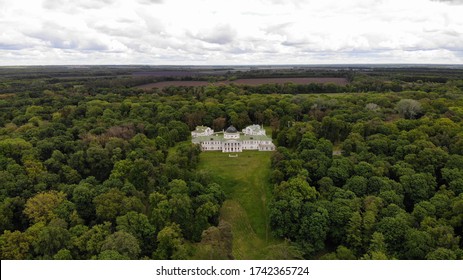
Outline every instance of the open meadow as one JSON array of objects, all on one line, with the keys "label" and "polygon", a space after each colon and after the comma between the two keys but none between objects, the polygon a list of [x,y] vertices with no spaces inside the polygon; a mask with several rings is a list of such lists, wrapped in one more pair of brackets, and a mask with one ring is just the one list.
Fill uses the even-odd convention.
[{"label": "open meadow", "polygon": [[223,188],[227,196],[227,199],[222,206],[220,214],[221,219],[231,224],[233,235],[233,256],[237,259],[261,259],[272,258],[269,251],[269,246],[275,245],[282,242],[282,241],[272,237],[269,226],[269,219],[268,206],[271,196],[271,186],[269,181],[270,171],[270,158],[273,153],[253,151],[247,151],[238,154],[238,157],[229,157],[229,154],[218,152],[203,152],[200,156],[200,163],[198,169],[208,172],[215,182],[219,183]]}]

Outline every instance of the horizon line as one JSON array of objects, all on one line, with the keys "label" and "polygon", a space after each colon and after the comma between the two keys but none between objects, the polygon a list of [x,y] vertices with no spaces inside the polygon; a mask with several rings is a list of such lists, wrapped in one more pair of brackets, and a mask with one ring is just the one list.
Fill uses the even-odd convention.
[{"label": "horizon line", "polygon": [[278,67],[285,66],[301,67],[306,66],[463,66],[463,63],[317,63],[309,64],[311,63],[297,64],[292,63],[284,64],[280,63],[272,64],[261,64],[257,63],[253,64],[151,64],[134,63],[130,64],[34,64],[0,65],[0,67],[79,67],[102,66],[108,67],[115,66],[124,66],[128,67],[132,66],[143,67],[249,67],[280,66]]}]

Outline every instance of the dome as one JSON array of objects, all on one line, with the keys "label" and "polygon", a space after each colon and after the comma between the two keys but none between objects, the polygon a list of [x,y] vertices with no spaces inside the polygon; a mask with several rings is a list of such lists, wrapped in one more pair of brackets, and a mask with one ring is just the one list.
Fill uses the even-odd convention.
[{"label": "dome", "polygon": [[228,127],[225,132],[228,133],[238,133],[237,129],[232,125]]}]

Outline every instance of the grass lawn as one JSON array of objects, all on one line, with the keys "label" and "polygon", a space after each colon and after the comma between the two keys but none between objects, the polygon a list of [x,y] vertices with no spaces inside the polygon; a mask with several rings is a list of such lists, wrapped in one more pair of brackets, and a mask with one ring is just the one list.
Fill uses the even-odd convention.
[{"label": "grass lawn", "polygon": [[[270,168],[270,162],[271,152],[246,151],[238,154],[238,157],[229,157],[229,154],[220,152],[205,152],[201,153],[200,158],[199,170],[205,170],[212,176],[213,180],[222,186],[227,196],[227,199],[222,206],[220,218],[228,222],[232,225],[233,238],[233,254],[236,259],[261,259],[272,258],[271,253],[268,247],[279,244],[283,241],[274,238],[270,235],[268,206],[271,196],[271,186],[269,181],[271,169]],[[279,257],[273,256],[274,259]]]}]

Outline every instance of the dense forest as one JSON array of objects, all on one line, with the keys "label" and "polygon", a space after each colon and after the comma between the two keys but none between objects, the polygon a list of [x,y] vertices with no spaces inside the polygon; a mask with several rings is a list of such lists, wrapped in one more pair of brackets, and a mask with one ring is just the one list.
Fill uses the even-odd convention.
[{"label": "dense forest", "polygon": [[[214,241],[208,233],[215,229],[220,231],[218,243],[232,240],[229,226],[220,223],[220,208],[226,197],[220,185],[204,172],[197,171],[201,150],[190,143],[190,131],[198,125],[207,125],[218,131],[231,124],[240,129],[250,124],[264,124],[272,134],[277,151],[272,154],[271,169],[272,200],[268,204],[272,234],[296,248],[292,258],[321,259],[463,259],[463,80],[459,69],[397,68],[363,69],[326,69],[231,72],[226,69],[217,75],[207,72],[196,79],[227,79],[231,77],[322,76],[345,77],[350,82],[346,85],[324,84],[292,85],[267,84],[258,86],[214,85],[195,87],[173,87],[143,91],[133,86],[172,77],[132,75],[129,68],[93,68],[94,77],[86,71],[71,69],[0,69],[0,259],[189,259],[195,256],[195,244]],[[233,258],[229,251],[219,258]]]}]

